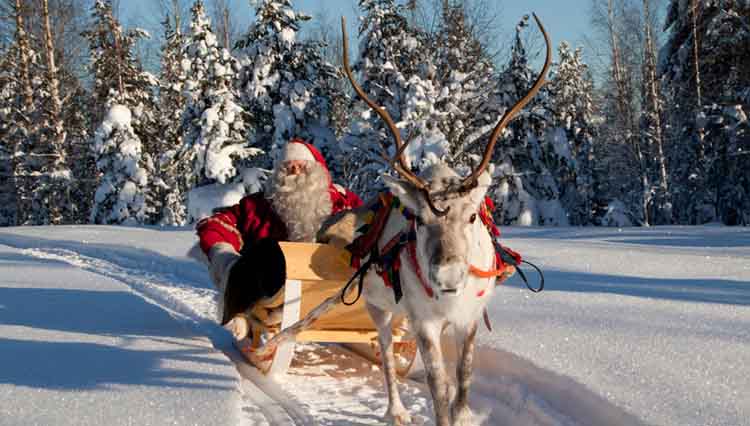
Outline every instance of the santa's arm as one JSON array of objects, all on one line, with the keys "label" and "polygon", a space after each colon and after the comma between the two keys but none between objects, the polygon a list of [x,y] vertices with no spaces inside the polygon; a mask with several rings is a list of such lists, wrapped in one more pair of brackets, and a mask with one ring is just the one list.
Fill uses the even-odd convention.
[{"label": "santa's arm", "polygon": [[345,199],[346,197],[346,203],[349,208],[355,208],[359,207],[363,205],[363,202],[358,195],[351,191],[347,189],[346,192]]},{"label": "santa's arm", "polygon": [[333,184],[331,189],[333,205],[332,214],[340,213],[340,211],[347,210],[359,207],[363,204],[362,200],[353,192],[337,184]]},{"label": "santa's arm", "polygon": [[243,245],[243,239],[238,227],[238,222],[241,215],[241,208],[240,203],[236,205],[222,209],[207,218],[202,219],[196,226],[196,231],[199,237],[201,249],[211,259],[211,249],[218,244],[229,245],[238,253]]}]

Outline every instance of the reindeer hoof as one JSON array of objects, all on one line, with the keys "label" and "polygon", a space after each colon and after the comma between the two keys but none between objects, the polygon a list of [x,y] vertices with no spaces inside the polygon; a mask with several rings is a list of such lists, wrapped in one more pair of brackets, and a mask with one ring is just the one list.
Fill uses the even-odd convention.
[{"label": "reindeer hoof", "polygon": [[410,425],[412,422],[411,416],[404,409],[404,411],[393,413],[389,413],[385,416],[388,423],[394,426],[403,426]]}]

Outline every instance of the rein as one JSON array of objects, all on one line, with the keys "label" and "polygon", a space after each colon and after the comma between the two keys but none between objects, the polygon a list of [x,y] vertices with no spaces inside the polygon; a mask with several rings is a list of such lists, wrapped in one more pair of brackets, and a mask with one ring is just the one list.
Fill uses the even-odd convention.
[{"label": "rein", "polygon": [[[352,255],[352,265],[358,269],[346,284],[341,294],[341,302],[348,306],[355,304],[362,294],[364,275],[374,265],[386,286],[393,288],[395,301],[397,304],[403,296],[399,271],[401,267],[400,255],[402,248],[406,248],[409,261],[422,287],[429,298],[435,298],[434,291],[424,276],[418,261],[416,250],[416,225],[415,216],[401,204],[399,199],[390,193],[381,193],[378,202],[372,208],[371,222],[358,229],[363,234],[347,247]],[[495,250],[495,261],[492,269],[484,270],[469,264],[468,273],[480,278],[510,277],[517,270],[528,289],[536,294],[544,289],[544,277],[541,270],[535,265],[521,259],[520,255],[502,246],[498,240],[500,234],[491,216],[490,210],[493,206],[487,197],[480,207],[480,218],[490,234]],[[384,245],[382,249],[378,249],[377,242],[386,225],[391,211],[397,209],[408,222],[408,231],[401,230]],[[538,270],[541,278],[539,288],[532,288],[520,267],[523,262]],[[357,277],[359,276],[357,296],[351,303],[344,300],[349,288]],[[367,257],[366,261],[360,264],[360,259]],[[504,280],[498,280],[497,285],[501,285]]]}]

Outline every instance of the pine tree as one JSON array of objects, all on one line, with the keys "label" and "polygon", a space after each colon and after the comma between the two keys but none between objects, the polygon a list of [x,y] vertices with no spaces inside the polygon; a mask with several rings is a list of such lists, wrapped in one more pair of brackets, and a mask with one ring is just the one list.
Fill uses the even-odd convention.
[{"label": "pine tree", "polygon": [[649,171],[649,180],[652,184],[648,216],[653,224],[668,224],[672,222],[672,205],[664,145],[664,111],[663,98],[656,72],[656,51],[650,5],[651,0],[643,0],[644,26],[643,57],[641,84],[641,111],[640,136],[642,140],[641,144],[647,152],[645,161]]},{"label": "pine tree", "polygon": [[750,32],[746,23],[750,20],[750,6],[745,2],[719,1],[674,1],[669,2],[664,28],[669,31],[669,38],[661,52],[660,75],[671,99],[667,120],[672,130],[669,134],[670,179],[673,189],[675,219],[681,223],[702,223],[718,220],[728,223],[740,223],[747,195],[750,191],[744,178],[750,165],[746,155],[739,151],[743,144],[732,142],[734,131],[720,130],[724,125],[715,125],[723,120],[743,127],[741,118],[750,108],[745,94],[750,86],[750,57],[735,52],[747,50],[750,41]]},{"label": "pine tree", "polygon": [[104,172],[95,195],[95,205],[90,218],[92,223],[113,224],[127,224],[144,223],[147,216],[145,195],[148,178],[148,171],[141,167],[142,159],[142,145],[132,126],[132,115],[128,106],[113,104],[95,134],[94,150],[97,155],[97,168]]},{"label": "pine tree", "polygon": [[[156,142],[158,129],[154,115],[153,76],[143,71],[141,64],[134,55],[133,49],[137,41],[148,35],[138,28],[124,33],[119,22],[113,16],[111,3],[103,0],[97,0],[93,8],[93,29],[84,33],[89,42],[92,59],[90,68],[94,77],[94,83],[92,115],[96,123],[101,123],[96,132],[93,145],[101,181],[96,193],[91,219],[99,223],[117,223],[134,220],[144,222],[152,220],[158,207],[148,175],[153,174],[154,165],[151,157],[158,149]],[[111,120],[113,108],[117,110],[115,125],[102,120],[108,115]],[[126,158],[128,163],[124,170],[120,158]],[[127,126],[119,118],[128,115]],[[142,210],[140,204],[141,199],[146,200]],[[124,197],[126,202],[114,201]],[[141,175],[141,170],[145,170],[145,175]]]},{"label": "pine tree", "polygon": [[16,21],[16,43],[20,68],[17,75],[21,81],[22,101],[14,118],[22,121],[16,125],[15,173],[18,205],[17,223],[33,225],[58,224],[63,222],[66,210],[69,208],[67,188],[69,188],[70,171],[67,167],[64,149],[65,138],[61,114],[58,77],[54,59],[54,49],[52,45],[47,8],[44,6],[45,38],[45,59],[44,64],[29,47],[32,43],[23,21],[22,1],[16,0],[14,10]]},{"label": "pine tree", "polygon": [[[544,138],[552,123],[549,91],[544,87],[527,107],[527,111],[521,112],[508,127],[509,135],[500,139],[494,153],[494,162],[498,165],[494,176],[500,183],[495,193],[496,214],[500,223],[526,225],[564,225],[568,223],[566,215],[559,201],[560,193],[554,178],[547,166],[555,155],[554,147]],[[499,84],[494,95],[498,98],[493,102],[499,102],[508,108],[528,93],[533,83],[535,76],[528,64],[528,60],[521,33],[528,25],[528,16],[517,25],[515,40],[511,53],[511,60],[502,73]]]},{"label": "pine tree", "polygon": [[[275,156],[279,149],[293,137],[303,138],[317,146],[327,157],[336,144],[335,130],[331,121],[332,101],[331,89],[338,87],[330,80],[337,80],[341,77],[334,67],[323,59],[321,45],[316,41],[304,41],[299,39],[300,25],[311,18],[294,10],[290,0],[263,0],[258,2],[255,22],[237,44],[243,55],[240,82],[245,108],[253,118],[252,141],[253,145]],[[261,166],[270,166],[271,157],[264,157]]]},{"label": "pine tree", "polygon": [[72,83],[68,83],[64,87],[68,92],[65,97],[66,101],[63,108],[63,119],[65,123],[66,137],[66,148],[68,163],[75,184],[70,188],[71,208],[69,223],[87,223],[91,215],[97,183],[98,171],[96,167],[96,158],[91,145],[92,141],[90,115],[88,111],[89,99],[89,94],[83,86],[74,87]]},{"label": "pine tree", "polygon": [[15,225],[17,204],[16,195],[16,187],[14,175],[14,164],[15,144],[12,135],[14,114],[18,105],[18,85],[16,79],[16,61],[11,48],[3,47],[0,50],[0,226],[10,226]]},{"label": "pine tree", "polygon": [[182,93],[185,75],[182,65],[184,41],[184,37],[179,28],[172,28],[171,19],[168,15],[163,22],[165,43],[162,50],[162,55],[159,93],[160,127],[162,131],[162,153],[157,159],[158,168],[159,190],[158,195],[162,208],[159,214],[159,223],[163,225],[184,225],[187,219],[186,200],[191,165],[183,156],[179,155],[183,143],[182,134],[182,124],[181,120],[185,110],[185,98]]},{"label": "pine tree", "polygon": [[595,208],[595,177],[593,169],[593,138],[595,129],[593,123],[593,82],[587,66],[582,59],[583,53],[581,47],[572,51],[564,40],[558,48],[559,61],[553,72],[548,88],[552,98],[553,126],[550,130],[548,137],[555,153],[554,160],[556,164],[555,176],[560,192],[560,199],[569,215],[570,223],[574,225],[586,225],[592,222],[592,213]]},{"label": "pine tree", "polygon": [[[437,73],[433,60],[429,55],[428,41],[425,33],[410,25],[403,15],[403,9],[392,0],[361,0],[359,4],[364,14],[359,30],[361,41],[358,61],[355,65],[360,85],[371,100],[386,109],[401,131],[401,138],[410,144],[404,154],[414,172],[444,158],[448,152],[448,142],[438,125],[441,115],[435,107],[439,89],[433,82]],[[355,98],[353,123],[349,135],[343,140],[342,147],[347,151],[346,160],[347,166],[352,172],[346,180],[358,194],[367,197],[381,188],[374,183],[379,175],[391,171],[387,159],[395,156],[395,147],[387,124],[358,98]]]},{"label": "pine tree", "polygon": [[92,96],[92,123],[100,123],[107,112],[114,98],[121,104],[126,105],[133,111],[133,126],[138,135],[145,140],[154,140],[153,136],[158,132],[153,113],[154,107],[153,87],[156,79],[144,71],[142,65],[135,55],[134,48],[140,39],[148,37],[148,33],[138,28],[125,32],[113,14],[111,0],[97,0],[92,9],[92,29],[84,32],[91,54],[90,71],[94,77]]},{"label": "pine tree", "polygon": [[191,31],[184,51],[186,58],[182,60],[185,76],[184,93],[186,97],[186,109],[183,117],[184,143],[181,154],[192,166],[189,188],[215,183],[223,184],[231,181],[238,173],[238,167],[242,165],[242,161],[262,152],[247,145],[245,113],[238,103],[234,78],[238,68],[237,62],[226,49],[221,48],[206,16],[202,1],[198,0],[192,7]]},{"label": "pine tree", "polygon": [[[436,106],[443,114],[439,127],[449,140],[451,159],[456,160],[468,154],[481,155],[489,134],[501,116],[502,106],[492,102],[491,89],[496,83],[496,72],[491,59],[480,41],[472,32],[462,2],[452,6],[449,1],[444,1],[439,29],[432,43],[436,58],[437,84],[440,88],[439,95],[435,100]],[[470,167],[469,161],[453,161],[453,166]]]}]

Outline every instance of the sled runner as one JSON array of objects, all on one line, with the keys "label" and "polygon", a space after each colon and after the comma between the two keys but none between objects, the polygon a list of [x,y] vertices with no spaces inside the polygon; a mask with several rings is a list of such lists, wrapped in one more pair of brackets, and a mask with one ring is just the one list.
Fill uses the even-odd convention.
[{"label": "sled runner", "polygon": [[[296,342],[331,342],[340,343],[372,361],[379,363],[378,334],[365,306],[364,298],[359,298],[352,306],[340,302],[342,290],[355,271],[349,265],[350,254],[346,251],[327,244],[280,242],[287,264],[287,280],[284,288],[273,297],[259,302],[246,318],[252,331],[251,336],[235,343],[246,359],[266,374],[282,374],[289,368],[293,355]],[[408,334],[405,318],[394,329],[395,354],[398,374],[407,375],[414,366],[417,350],[416,343]],[[354,294],[349,294],[346,301],[354,300]]]}]

